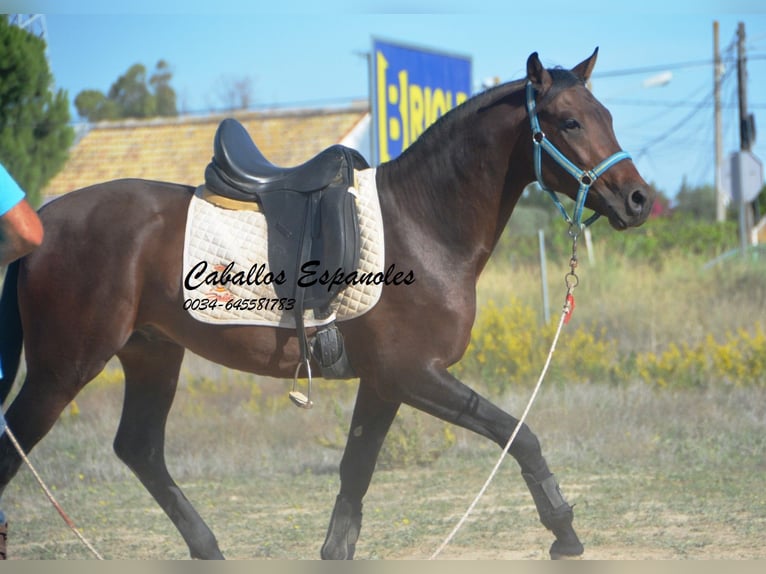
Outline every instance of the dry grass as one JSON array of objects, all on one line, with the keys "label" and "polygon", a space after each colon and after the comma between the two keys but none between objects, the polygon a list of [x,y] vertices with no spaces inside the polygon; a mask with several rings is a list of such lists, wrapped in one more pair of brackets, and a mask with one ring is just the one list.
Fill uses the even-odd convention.
[{"label": "dry grass", "polygon": [[[579,528],[591,558],[765,558],[761,537],[766,521],[766,505],[761,482],[766,467],[762,455],[766,442],[766,394],[765,390],[721,389],[675,393],[651,391],[644,384],[615,389],[603,385],[545,388],[531,413],[530,424],[540,437],[545,453],[568,498],[575,503]],[[189,497],[217,534],[226,555],[231,558],[317,558],[338,486],[336,471],[340,453],[317,446],[316,432],[331,432],[335,422],[326,397],[320,394],[317,409],[307,413],[291,407],[275,415],[244,416],[211,401],[191,426],[182,406],[170,416],[168,464]],[[119,387],[87,390],[79,403],[80,415],[64,417],[32,456],[63,505],[94,545],[110,559],[187,558],[185,545],[156,504],[109,450],[114,423],[102,414],[117,407]],[[447,535],[478,490],[498,456],[498,449],[478,437],[458,430],[456,443],[431,465],[377,471],[365,503],[365,520],[358,551],[358,558],[427,558]],[[471,518],[443,557],[544,559],[551,538],[540,525],[514,462],[508,460]],[[11,517],[12,558],[89,558],[88,553],[68,531],[23,469],[4,495],[5,510]],[[406,408],[403,417],[418,420],[426,433],[438,433],[439,422]],[[522,390],[497,401],[511,412],[519,412],[528,397]]]},{"label": "dry grass", "polygon": [[[622,352],[657,352],[670,342],[695,344],[711,333],[716,339],[741,329],[751,330],[758,324],[766,328],[766,259],[751,261],[734,260],[706,269],[702,260],[683,257],[680,253],[670,254],[660,267],[655,264],[631,261],[618,254],[607,254],[596,249],[594,263],[581,253],[578,271],[580,282],[575,290],[576,308],[572,324],[590,326],[595,331],[605,327],[608,336],[618,341]],[[511,293],[526,304],[538,309],[542,320],[542,288],[539,269],[534,267],[513,267],[500,261],[490,265],[480,281],[480,301],[494,300],[502,303]],[[549,261],[547,271],[551,317],[558,318],[566,291],[564,277],[569,270],[567,261]]]}]

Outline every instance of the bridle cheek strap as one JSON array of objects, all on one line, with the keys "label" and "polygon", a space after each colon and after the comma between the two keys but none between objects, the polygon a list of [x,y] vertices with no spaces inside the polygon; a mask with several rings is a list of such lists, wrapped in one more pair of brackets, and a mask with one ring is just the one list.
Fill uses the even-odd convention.
[{"label": "bridle cheek strap", "polygon": [[[626,159],[631,159],[630,154],[624,151],[618,151],[601,162],[591,170],[582,170],[575,165],[554,146],[541,130],[535,106],[534,90],[530,81],[526,83],[526,105],[532,130],[534,147],[534,166],[538,185],[549,194],[566,221],[580,229],[589,226],[599,218],[599,214],[595,213],[584,222],[581,222],[584,207],[589,189],[602,174],[615,164]],[[545,185],[542,176],[542,151],[546,152],[560,166],[579,182],[579,187],[572,216],[570,216],[554,191]]]}]

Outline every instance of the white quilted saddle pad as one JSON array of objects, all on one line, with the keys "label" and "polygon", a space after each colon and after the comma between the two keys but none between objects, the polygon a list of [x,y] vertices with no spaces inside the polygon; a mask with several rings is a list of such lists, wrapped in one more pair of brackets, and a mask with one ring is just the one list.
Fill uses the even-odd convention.
[{"label": "white quilted saddle pad", "polygon": [[[253,208],[256,204],[236,202],[252,209],[236,209],[219,206],[204,199],[205,189],[202,185],[194,195],[189,205],[184,244],[183,269],[184,306],[194,318],[207,323],[273,326],[295,328],[293,312],[284,308],[290,304],[284,299],[280,301],[269,278],[278,275],[279,270],[271,271],[268,267],[267,228],[264,214]],[[375,168],[355,172],[355,186],[348,191],[355,194],[360,228],[361,254],[358,275],[382,273],[384,268],[384,252],[383,229],[379,200],[375,180]],[[305,326],[314,326],[330,322],[348,320],[362,315],[374,307],[379,300],[383,285],[360,281],[345,288],[331,304],[335,314],[321,320],[315,319],[311,310],[306,310]],[[229,281],[205,280],[212,274],[220,279],[228,272]]]}]

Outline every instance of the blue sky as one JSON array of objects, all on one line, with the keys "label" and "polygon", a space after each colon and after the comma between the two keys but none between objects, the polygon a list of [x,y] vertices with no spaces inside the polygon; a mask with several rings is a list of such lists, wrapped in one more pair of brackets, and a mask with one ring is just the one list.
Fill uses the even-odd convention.
[{"label": "blue sky", "polygon": [[[713,183],[714,139],[713,102],[713,21],[719,21],[721,50],[728,59],[722,93],[725,156],[739,147],[734,50],[738,22],[745,24],[748,65],[748,101],[761,135],[752,151],[766,160],[766,3],[754,1],[644,1],[625,12],[614,8],[617,3],[594,0],[540,1],[527,10],[518,1],[460,2],[453,0],[363,0],[287,1],[264,7],[264,2],[222,0],[215,4],[193,0],[174,2],[134,0],[122,4],[100,1],[0,0],[5,12],[24,10],[45,13],[50,62],[56,85],[68,91],[71,100],[84,88],[107,92],[111,84],[135,62],[152,69],[161,58],[170,64],[181,111],[200,112],[221,106],[221,85],[234,80],[250,79],[255,106],[310,106],[341,103],[368,96],[368,71],[363,54],[370,50],[372,36],[464,55],[472,58],[474,88],[478,89],[485,78],[515,79],[523,76],[528,55],[536,50],[546,65],[571,67],[591,54],[596,45],[601,49],[593,80],[594,93],[612,111],[618,140],[633,157],[644,177],[672,196],[685,178],[690,185]],[[665,86],[645,87],[645,81],[667,71],[673,76]]]}]

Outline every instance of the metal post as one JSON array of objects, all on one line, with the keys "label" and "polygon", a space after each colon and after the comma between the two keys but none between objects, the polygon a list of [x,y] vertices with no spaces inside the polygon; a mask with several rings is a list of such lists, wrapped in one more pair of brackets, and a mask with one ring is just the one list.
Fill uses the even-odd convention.
[{"label": "metal post", "polygon": [[588,256],[588,261],[591,266],[595,265],[595,258],[592,237],[591,233],[590,228],[586,227],[583,232],[586,247],[586,251]]}]

